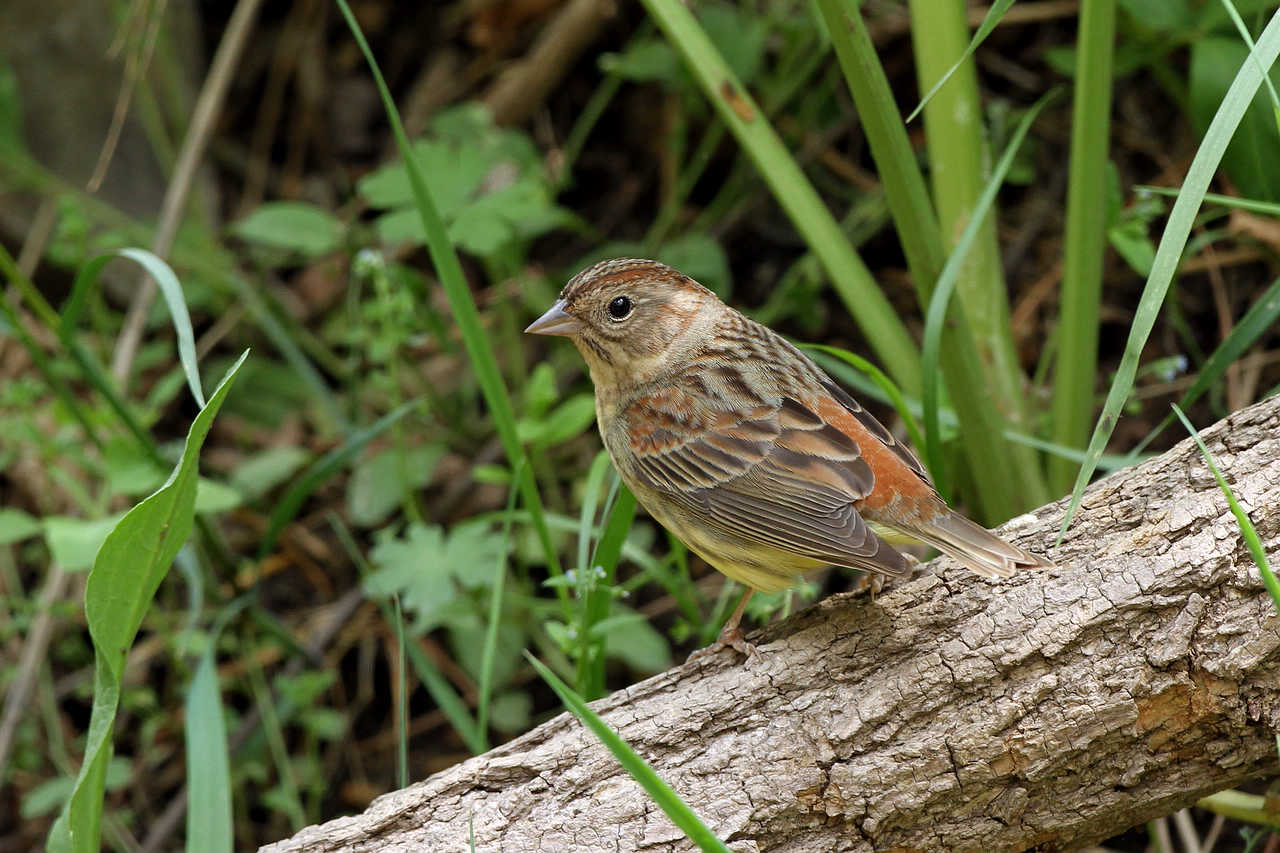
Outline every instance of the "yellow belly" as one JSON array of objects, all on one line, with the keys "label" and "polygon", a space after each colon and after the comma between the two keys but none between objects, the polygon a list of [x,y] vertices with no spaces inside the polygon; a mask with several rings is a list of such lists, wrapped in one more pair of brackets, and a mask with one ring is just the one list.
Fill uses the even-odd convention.
[{"label": "yellow belly", "polygon": [[633,489],[639,502],[657,521],[716,569],[728,577],[758,591],[771,593],[790,588],[804,573],[828,564],[762,544],[745,542],[703,523],[664,500],[640,490]]}]

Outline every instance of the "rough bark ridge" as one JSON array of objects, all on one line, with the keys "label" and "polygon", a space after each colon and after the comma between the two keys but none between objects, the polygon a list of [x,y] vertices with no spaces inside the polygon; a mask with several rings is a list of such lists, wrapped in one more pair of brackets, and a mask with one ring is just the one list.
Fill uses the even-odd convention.
[{"label": "rough bark ridge", "polygon": [[[941,559],[936,571],[884,592],[874,601],[837,595],[755,637],[762,657],[747,662],[728,652],[662,673],[594,705],[736,851],[1011,850],[1056,849],[1086,844],[1277,767],[1274,733],[1280,729],[1280,623],[1221,494],[1190,440],[1159,458],[1112,476],[1089,489],[1074,527],[1054,557],[1062,567],[990,584]],[[367,812],[306,829],[269,850],[467,850],[470,818],[478,851],[687,851],[691,846],[577,720],[561,715],[517,740],[374,802]],[[1275,561],[1280,534],[1280,398],[1238,412],[1204,434]],[[1005,533],[1033,549],[1051,541],[1066,507],[1061,501],[1005,527]]]}]

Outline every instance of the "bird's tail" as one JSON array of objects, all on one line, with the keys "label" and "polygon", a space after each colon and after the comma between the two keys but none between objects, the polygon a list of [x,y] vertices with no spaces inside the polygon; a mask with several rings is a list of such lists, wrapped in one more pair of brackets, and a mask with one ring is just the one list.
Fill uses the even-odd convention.
[{"label": "bird's tail", "polygon": [[1010,544],[956,512],[946,509],[927,522],[918,523],[909,528],[910,534],[956,560],[977,574],[989,578],[1009,577],[1022,568],[1053,568],[1055,563]]}]

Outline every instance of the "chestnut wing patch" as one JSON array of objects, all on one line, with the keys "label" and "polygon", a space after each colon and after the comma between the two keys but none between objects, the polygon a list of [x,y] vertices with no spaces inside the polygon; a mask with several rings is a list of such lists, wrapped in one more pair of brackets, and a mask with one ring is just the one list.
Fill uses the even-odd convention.
[{"label": "chestnut wing patch", "polygon": [[853,504],[872,492],[875,477],[855,442],[798,401],[785,397],[732,412],[718,411],[701,395],[672,386],[634,401],[621,416],[632,455],[633,472],[646,485],[662,493],[707,524],[733,536],[830,563],[901,575],[909,570],[905,560],[870,529]]}]

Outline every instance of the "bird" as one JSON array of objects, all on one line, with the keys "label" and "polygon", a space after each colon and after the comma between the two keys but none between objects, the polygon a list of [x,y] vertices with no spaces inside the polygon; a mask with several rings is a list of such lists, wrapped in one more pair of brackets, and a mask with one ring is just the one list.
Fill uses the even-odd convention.
[{"label": "bird", "polygon": [[647,512],[706,562],[747,589],[710,651],[729,646],[750,657],[756,653],[738,624],[751,593],[784,591],[810,570],[831,564],[890,577],[910,576],[917,562],[890,541],[927,543],[986,579],[1006,578],[1023,568],[1052,568],[1053,562],[1010,544],[946,505],[917,456],[793,343],[721,301],[711,290],[667,265],[652,260],[621,258],[597,262],[571,278],[549,310],[527,327],[526,333],[568,337],[584,358],[593,384],[597,426],[618,474]]}]

